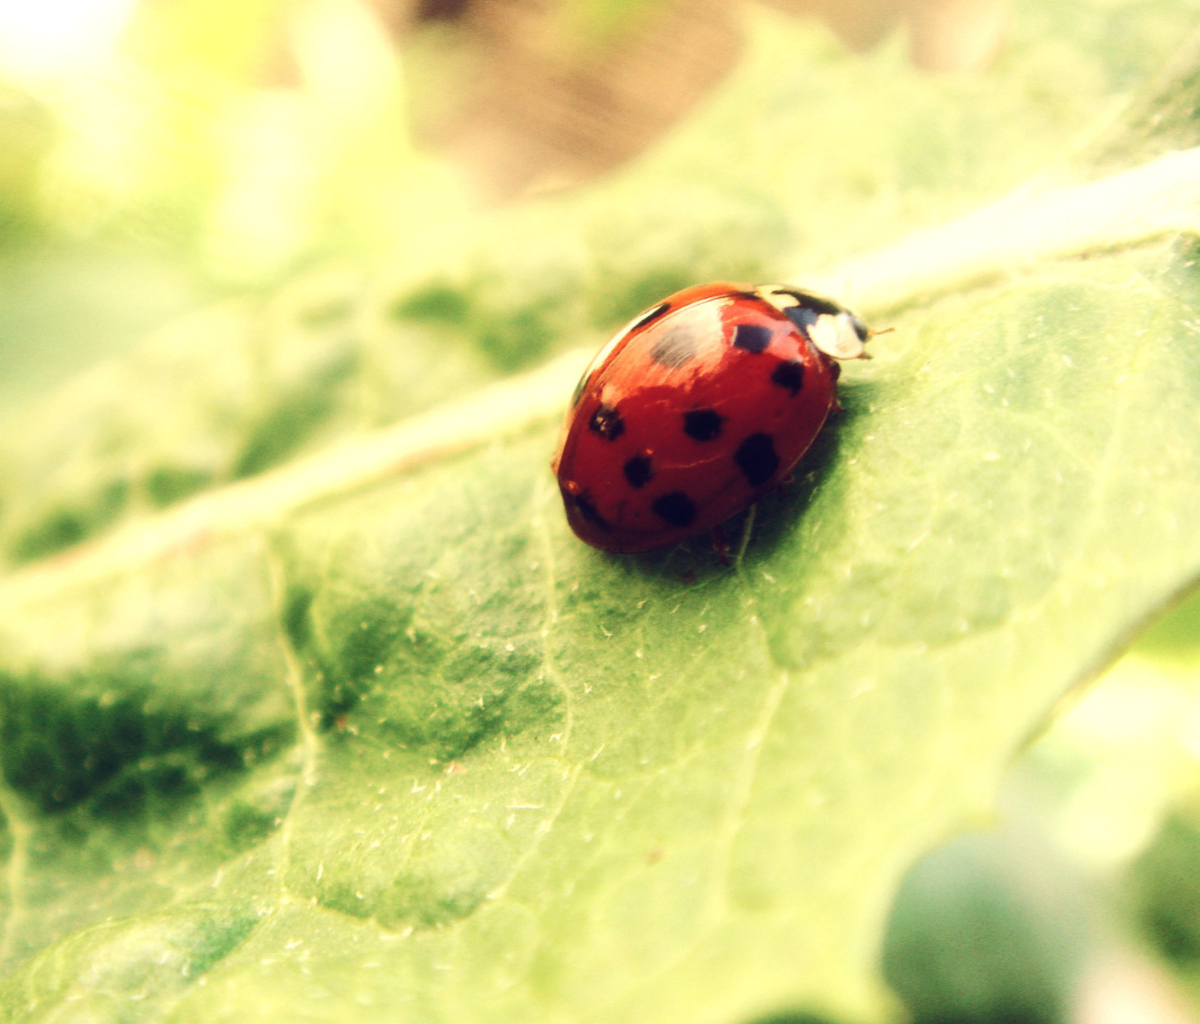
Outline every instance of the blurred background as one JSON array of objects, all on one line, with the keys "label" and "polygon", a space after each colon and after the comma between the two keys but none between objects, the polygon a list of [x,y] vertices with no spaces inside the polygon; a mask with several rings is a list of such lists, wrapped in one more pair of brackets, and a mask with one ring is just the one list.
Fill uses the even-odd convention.
[{"label": "blurred background", "polygon": [[884,953],[884,973],[918,1021],[1096,1022],[1183,1022],[1199,1020],[1200,991],[1200,597],[1192,595],[1147,630],[1126,655],[1077,696],[1015,762],[1002,791],[995,821],[930,853],[910,871],[893,907]]},{"label": "blurred background", "polygon": [[[713,276],[779,276],[781,260],[830,261],[1014,186],[1058,158],[1087,150],[1089,132],[1145,81],[1196,23],[1191,4],[1151,0],[1013,6],[996,0],[280,0],[0,0],[0,420],[45,435],[33,458],[0,451],[9,497],[0,507],[0,569],[67,547],[134,508],[158,508],[205,486],[251,474],[346,430],[368,428],[602,334],[663,292]],[[910,873],[893,912],[883,962],[888,979],[917,1021],[1188,1021],[1200,1017],[1200,599],[1184,600],[1029,746],[1013,769],[995,821],[933,853]],[[156,413],[185,381],[214,404],[160,430]],[[382,343],[357,348],[346,340],[348,322]],[[413,383],[414,366],[438,367],[426,392]],[[220,346],[252,353],[253,373]],[[394,370],[385,352],[408,345]],[[87,378],[84,402],[68,382]]]},{"label": "blurred background", "polygon": [[[580,186],[620,171],[682,121],[740,64],[752,13],[730,0],[253,0],[247,4],[195,0],[4,0],[0,5],[0,403],[13,402],[129,343],[173,314],[220,295],[268,288],[306,266],[337,256],[436,260],[477,234],[479,208]],[[822,19],[846,46],[866,49],[903,27],[917,65],[945,70],[983,67],[999,47],[1007,16],[1003,0],[772,0],[771,8],[799,18]]]}]

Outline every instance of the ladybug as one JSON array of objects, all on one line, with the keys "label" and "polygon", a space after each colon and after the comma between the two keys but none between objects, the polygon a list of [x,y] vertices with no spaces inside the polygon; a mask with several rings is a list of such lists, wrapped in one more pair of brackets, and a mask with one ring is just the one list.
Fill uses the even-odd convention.
[{"label": "ladybug", "polygon": [[785,286],[749,286],[720,282],[684,289],[638,315],[599,352],[582,376],[573,394],[553,463],[571,528],[584,542],[612,552],[639,552],[666,546],[711,529],[759,499],[786,478],[811,445],[831,411],[837,410],[838,360],[865,358],[864,344],[874,333],[853,313],[830,300]]}]

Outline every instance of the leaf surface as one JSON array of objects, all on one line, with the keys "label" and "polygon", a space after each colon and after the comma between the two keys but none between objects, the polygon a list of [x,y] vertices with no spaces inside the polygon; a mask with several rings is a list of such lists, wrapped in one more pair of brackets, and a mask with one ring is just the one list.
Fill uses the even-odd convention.
[{"label": "leaf surface", "polygon": [[[153,888],[167,886],[178,909],[156,926],[135,914],[66,947],[124,980],[160,928],[189,964],[225,938],[197,935],[192,899],[217,900],[230,949],[198,986],[179,991],[173,960],[145,983],[172,1019],[234,1019],[252,1006],[285,1019],[324,998],[329,1019],[372,1004],[394,1019],[732,1019],[794,999],[860,1013],[880,920],[894,881],[913,855],[968,814],[982,814],[1006,758],[1053,702],[1200,566],[1200,395],[1188,242],[1049,266],[1030,279],[939,301],[876,342],[877,360],[846,374],[843,417],[814,449],[791,496],[762,502],[736,565],[721,569],[703,543],[630,559],[587,550],[568,533],[544,465],[553,432],[542,429],[296,516],[261,540],[205,544],[32,605],[5,626],[6,771],[28,871],[14,942],[42,942],[56,915],[32,911],[41,885],[55,890],[60,929],[153,905]],[[8,996],[38,997],[68,952],[61,945],[9,981]],[[87,970],[72,980],[84,999],[112,998]],[[90,835],[69,853],[61,830],[86,818]],[[79,871],[102,852],[104,887]]]}]

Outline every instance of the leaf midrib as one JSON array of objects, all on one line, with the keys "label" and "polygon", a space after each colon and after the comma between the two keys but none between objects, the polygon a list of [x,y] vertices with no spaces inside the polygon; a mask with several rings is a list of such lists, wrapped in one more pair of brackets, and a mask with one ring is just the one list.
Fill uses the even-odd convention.
[{"label": "leaf midrib", "polygon": [[[487,387],[478,392],[253,478],[204,493],[160,514],[135,520],[111,533],[0,579],[0,611],[35,603],[219,537],[271,526],[297,511],[500,438],[511,437],[561,414],[565,397],[593,353],[574,348],[536,370]],[[798,273],[794,280],[848,302],[866,315],[878,315],[931,295],[979,283],[1044,259],[1067,258],[1100,248],[1115,249],[1181,231],[1200,233],[1200,151],[1199,147],[1166,155],[1141,166],[1091,182],[1049,188],[1024,186],[1000,201],[817,274]]]}]

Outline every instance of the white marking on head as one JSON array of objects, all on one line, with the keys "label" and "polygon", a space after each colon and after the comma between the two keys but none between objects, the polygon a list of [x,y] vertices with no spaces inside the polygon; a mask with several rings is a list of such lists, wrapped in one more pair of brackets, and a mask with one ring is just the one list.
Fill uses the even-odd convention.
[{"label": "white marking on head", "polygon": [[808,329],[809,338],[819,350],[832,357],[841,360],[862,358],[864,351],[864,345],[857,332],[853,318],[848,312],[842,312],[835,315],[821,314]]}]

